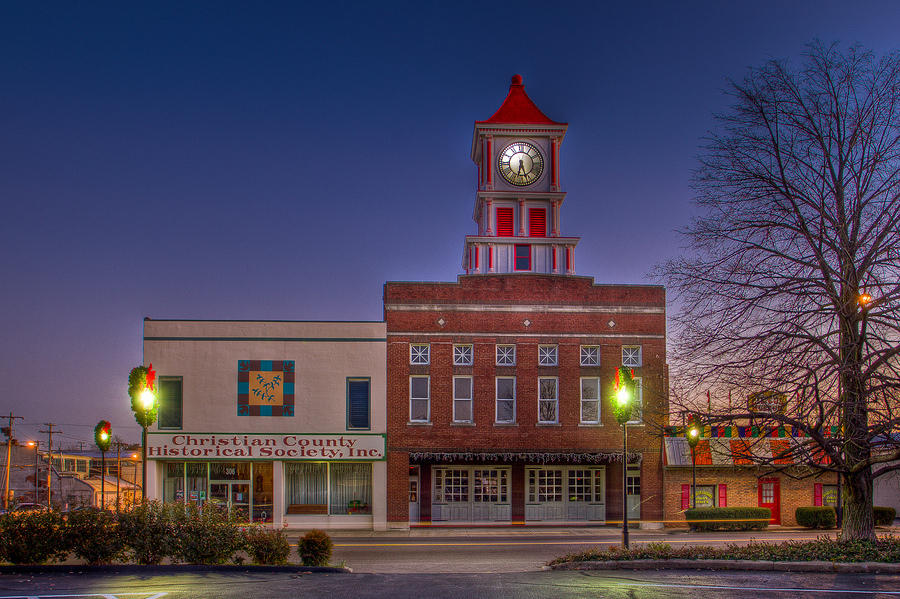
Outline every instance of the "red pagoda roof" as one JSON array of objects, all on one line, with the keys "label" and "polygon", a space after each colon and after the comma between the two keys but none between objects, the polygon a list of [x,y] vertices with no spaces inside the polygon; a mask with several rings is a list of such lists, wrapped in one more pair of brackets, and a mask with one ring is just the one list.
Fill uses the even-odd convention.
[{"label": "red pagoda roof", "polygon": [[525,92],[522,77],[517,74],[512,77],[511,83],[508,94],[504,102],[494,115],[484,121],[475,121],[479,124],[533,124],[566,125],[550,119],[538,108]]}]

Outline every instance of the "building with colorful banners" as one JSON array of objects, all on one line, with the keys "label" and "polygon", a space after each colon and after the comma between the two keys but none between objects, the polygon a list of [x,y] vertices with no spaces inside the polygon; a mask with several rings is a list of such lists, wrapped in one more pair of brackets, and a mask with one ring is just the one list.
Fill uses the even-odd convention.
[{"label": "building with colorful banners", "polygon": [[158,419],[148,435],[148,466],[147,494],[149,498],[202,505],[217,504],[243,520],[297,528],[325,528],[382,529],[386,527],[385,376],[385,325],[379,322],[261,322],[144,320],[144,360],[156,369],[160,403]]},{"label": "building with colorful banners", "polygon": [[[704,426],[702,436],[694,450],[693,460],[696,466],[696,507],[768,507],[772,512],[771,524],[796,526],[795,511],[798,506],[838,506],[840,499],[838,474],[806,464],[797,464],[792,456],[798,444],[804,443],[804,437],[791,427],[739,426]],[[671,525],[680,525],[685,521],[684,511],[694,505],[692,490],[692,455],[687,439],[679,427],[667,427],[664,439],[665,509],[666,521]],[[827,465],[828,459],[823,455],[821,465]],[[832,427],[831,434],[837,433],[836,427]]]}]

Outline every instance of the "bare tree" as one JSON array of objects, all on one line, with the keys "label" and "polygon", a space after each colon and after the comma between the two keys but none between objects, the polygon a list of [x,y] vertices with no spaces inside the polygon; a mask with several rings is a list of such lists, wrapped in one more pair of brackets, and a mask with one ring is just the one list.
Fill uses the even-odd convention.
[{"label": "bare tree", "polygon": [[[880,59],[858,45],[842,51],[835,45],[810,44],[799,69],[777,59],[749,71],[743,81],[730,83],[731,108],[716,117],[719,125],[703,144],[694,184],[701,213],[683,233],[689,242],[687,254],[658,267],[679,309],[673,321],[672,377],[678,380],[682,407],[700,407],[711,424],[745,417],[793,428],[804,436],[779,458],[835,471],[842,477],[845,503],[844,538],[874,539],[872,506],[873,478],[895,468],[890,462],[900,459],[900,446],[894,434],[898,428],[898,353],[900,349],[900,232],[900,55],[893,53]],[[726,388],[742,399],[740,410],[728,410],[722,401],[707,409],[706,390],[723,399]],[[757,393],[783,398],[776,410],[759,401],[749,408],[745,398]]]}]

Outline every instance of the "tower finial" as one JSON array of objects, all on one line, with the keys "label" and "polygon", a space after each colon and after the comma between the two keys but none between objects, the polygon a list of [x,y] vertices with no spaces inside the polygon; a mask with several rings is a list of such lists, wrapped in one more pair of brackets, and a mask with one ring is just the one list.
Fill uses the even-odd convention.
[{"label": "tower finial", "polygon": [[520,86],[523,84],[523,80],[522,76],[518,74],[514,74],[512,77],[511,81],[511,85],[514,86]]}]

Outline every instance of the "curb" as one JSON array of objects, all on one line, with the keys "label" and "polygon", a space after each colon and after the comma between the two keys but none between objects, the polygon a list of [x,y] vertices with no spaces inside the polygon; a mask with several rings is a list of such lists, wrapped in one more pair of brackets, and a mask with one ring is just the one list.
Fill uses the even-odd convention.
[{"label": "curb", "polygon": [[47,565],[6,565],[0,566],[0,575],[9,574],[91,573],[122,574],[170,574],[184,572],[218,572],[241,573],[245,572],[274,573],[352,573],[351,569],[347,567],[284,565],[205,565],[194,564],[148,565],[127,564],[115,565],[80,565],[51,564]]},{"label": "curb", "polygon": [[718,560],[700,559],[696,560],[672,559],[670,560],[635,560],[568,562],[545,567],[554,570],[726,570],[843,573],[900,574],[900,563],[870,562],[831,562],[821,561],[787,562],[736,560]]}]

